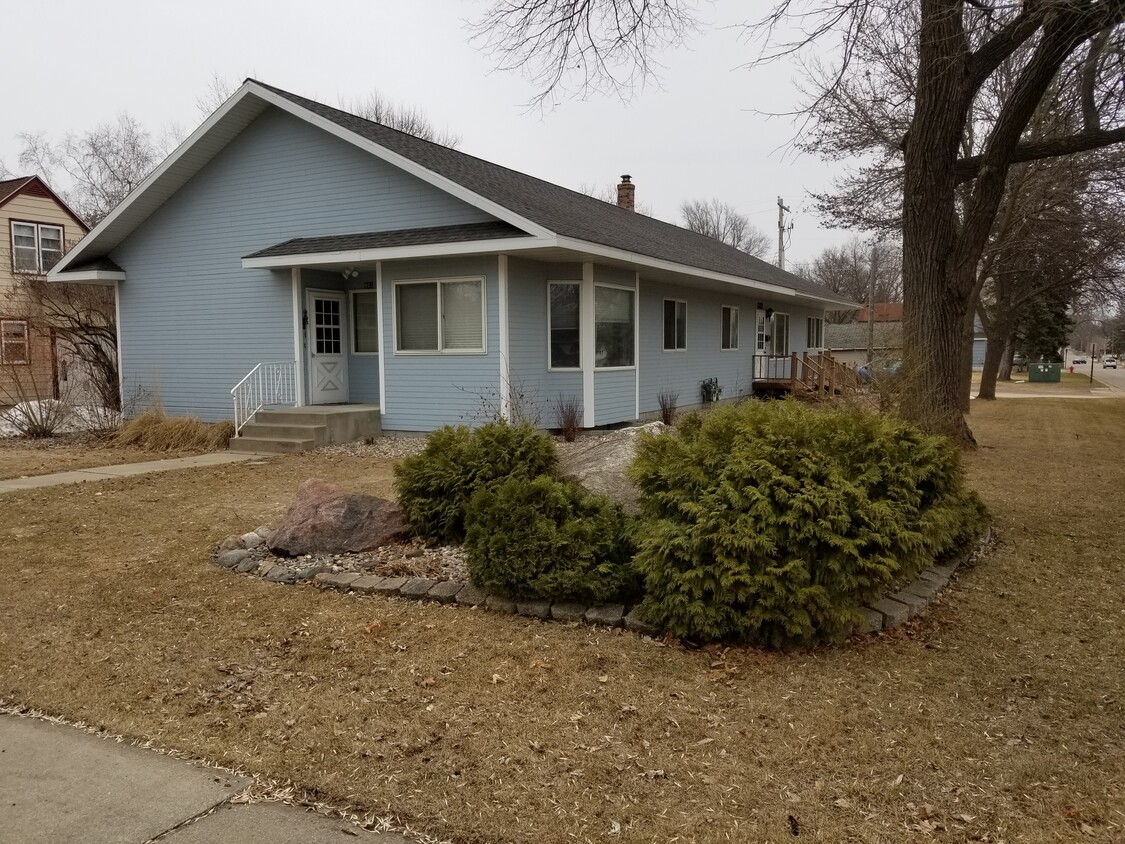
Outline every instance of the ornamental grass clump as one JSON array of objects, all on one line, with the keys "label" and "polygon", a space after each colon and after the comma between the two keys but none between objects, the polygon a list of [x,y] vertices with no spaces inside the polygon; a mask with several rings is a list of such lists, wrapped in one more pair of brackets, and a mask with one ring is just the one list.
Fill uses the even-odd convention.
[{"label": "ornamental grass clump", "polygon": [[522,476],[482,488],[473,496],[467,515],[467,534],[465,545],[471,577],[476,585],[512,598],[549,599],[597,604],[635,599],[639,580],[631,563],[632,549],[629,520],[618,505],[604,496],[592,495],[571,483],[543,476],[531,479]]},{"label": "ornamental grass clump", "polygon": [[860,615],[861,607],[974,539],[984,527],[984,508],[976,494],[967,488],[956,450],[947,439],[927,435],[904,421],[853,409],[821,409],[787,402],[747,402],[684,418],[674,433],[642,437],[630,474],[639,489],[644,528],[638,531],[636,565],[644,579],[646,596],[641,613],[670,632],[694,640],[732,639],[767,645],[803,644],[840,637]]},{"label": "ornamental grass clump", "polygon": [[429,435],[425,448],[418,454],[405,459],[395,467],[395,487],[400,503],[408,513],[413,528],[418,535],[435,541],[460,542],[465,538],[465,512],[474,493],[490,483],[513,477],[532,478],[541,475],[554,475],[557,470],[557,455],[553,441],[527,424],[493,422],[472,430],[465,426],[446,426]]}]

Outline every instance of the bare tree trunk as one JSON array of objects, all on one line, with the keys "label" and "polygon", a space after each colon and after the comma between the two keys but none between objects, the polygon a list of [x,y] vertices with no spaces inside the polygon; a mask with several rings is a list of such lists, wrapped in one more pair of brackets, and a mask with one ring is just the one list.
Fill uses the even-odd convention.
[{"label": "bare tree trunk", "polygon": [[997,381],[1010,382],[1011,380],[1012,363],[1014,352],[1014,339],[1009,332],[1005,340],[1001,359],[997,377]]},{"label": "bare tree trunk", "polygon": [[977,399],[996,400],[996,383],[1003,359],[1007,350],[1007,344],[999,337],[990,337],[987,345],[982,376],[981,385],[977,395]]},{"label": "bare tree trunk", "polygon": [[962,442],[974,442],[962,411],[962,376],[963,328],[974,278],[954,263],[957,227],[955,161],[968,107],[965,34],[960,24],[961,5],[950,0],[924,0],[919,47],[921,66],[935,71],[919,81],[915,110],[904,148],[903,281],[905,303],[904,336],[905,389],[902,405],[903,414],[926,430],[947,434]]}]

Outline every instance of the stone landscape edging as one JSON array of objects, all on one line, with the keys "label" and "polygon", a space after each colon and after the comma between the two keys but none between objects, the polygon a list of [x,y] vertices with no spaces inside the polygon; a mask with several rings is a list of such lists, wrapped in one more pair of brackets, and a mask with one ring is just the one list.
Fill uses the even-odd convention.
[{"label": "stone landscape edging", "polygon": [[[318,588],[456,605],[567,623],[581,622],[595,626],[622,627],[642,635],[657,636],[660,628],[639,617],[637,606],[627,607],[622,604],[589,605],[578,602],[535,599],[511,599],[485,590],[471,583],[454,580],[435,580],[417,577],[386,577],[355,572],[318,572],[305,579],[289,577],[271,580],[269,575],[276,564],[268,560],[260,562],[249,557],[249,551],[261,545],[266,527],[239,537],[247,550],[230,549],[213,555],[213,559],[224,568],[284,585],[311,583]],[[946,587],[955,571],[991,540],[991,526],[987,526],[981,537],[960,554],[947,562],[924,569],[912,583],[863,608],[864,619],[852,627],[851,634],[870,634],[900,626],[926,609]],[[243,554],[233,565],[223,561],[222,557]],[[251,567],[243,567],[250,562],[255,564]]]}]

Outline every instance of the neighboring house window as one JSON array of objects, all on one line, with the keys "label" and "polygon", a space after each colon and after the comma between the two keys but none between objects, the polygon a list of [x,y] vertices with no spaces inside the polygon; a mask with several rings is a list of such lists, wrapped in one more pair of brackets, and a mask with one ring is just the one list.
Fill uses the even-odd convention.
[{"label": "neighboring house window", "polygon": [[378,354],[380,350],[379,345],[378,305],[377,298],[378,294],[376,290],[353,291],[353,352],[357,354]]},{"label": "neighboring house window", "polygon": [[548,307],[549,333],[549,368],[554,369],[578,369],[580,365],[579,292],[579,284],[568,282],[549,282]]},{"label": "neighboring house window", "polygon": [[807,320],[807,348],[814,349],[821,349],[823,346],[823,319],[816,317],[809,317]]},{"label": "neighboring house window", "polygon": [[771,339],[773,355],[788,355],[790,352],[790,335],[789,331],[790,319],[788,314],[778,313],[774,313],[772,317]]},{"label": "neighboring house window", "polygon": [[63,229],[59,226],[19,222],[13,221],[11,230],[13,270],[17,272],[44,273],[50,269],[61,259],[63,252]]},{"label": "neighboring house window", "polygon": [[635,290],[596,284],[594,297],[595,341],[596,355],[595,364],[597,368],[630,367],[635,366]]},{"label": "neighboring house window", "polygon": [[0,320],[0,364],[29,364],[29,348],[28,323],[24,320]]},{"label": "neighboring house window", "polygon": [[738,339],[738,308],[731,306],[722,306],[721,313],[721,350],[737,350],[739,346]]},{"label": "neighboring house window", "polygon": [[664,351],[686,350],[686,315],[687,305],[686,301],[664,299]]},{"label": "neighboring house window", "polygon": [[448,280],[417,282],[395,282],[395,295],[397,339],[396,350],[402,352],[459,353],[484,353],[484,292],[483,279],[455,279]]}]

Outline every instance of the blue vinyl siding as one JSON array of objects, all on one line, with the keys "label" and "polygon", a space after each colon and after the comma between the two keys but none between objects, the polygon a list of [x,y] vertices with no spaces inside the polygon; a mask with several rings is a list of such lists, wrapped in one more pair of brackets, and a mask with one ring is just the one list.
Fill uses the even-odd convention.
[{"label": "blue vinyl siding", "polygon": [[636,370],[610,370],[608,371],[595,371],[594,381],[595,393],[595,425],[610,425],[634,420],[636,416]]},{"label": "blue vinyl siding", "polygon": [[[498,284],[498,257],[488,256],[384,262],[382,271],[383,285],[383,345],[385,357],[386,399],[383,420],[384,430],[413,431],[430,431],[447,424],[481,425],[499,410],[500,378]],[[486,304],[486,354],[397,354],[394,350],[394,282],[411,279],[436,279],[484,276]]]},{"label": "blue vinyl siding", "polygon": [[557,411],[560,397],[573,396],[581,402],[583,390],[581,371],[549,371],[548,363],[547,286],[549,281],[581,281],[581,264],[553,264],[509,258],[509,340],[510,374],[513,402],[522,400],[526,416],[533,420],[538,416],[540,427],[558,427]]},{"label": "blue vinyl siding", "polygon": [[[292,298],[290,272],[242,269],[241,257],[293,237],[487,221],[491,217],[359,149],[277,109],[262,114],[133,233],[110,257],[126,270],[127,278],[120,286],[123,379],[127,398],[140,388],[172,415],[192,413],[210,421],[232,417],[229,389],[258,362],[294,358]],[[378,382],[369,380],[361,370],[378,362],[368,357],[355,371],[364,387],[352,394],[353,401],[369,401],[378,394]]]}]

